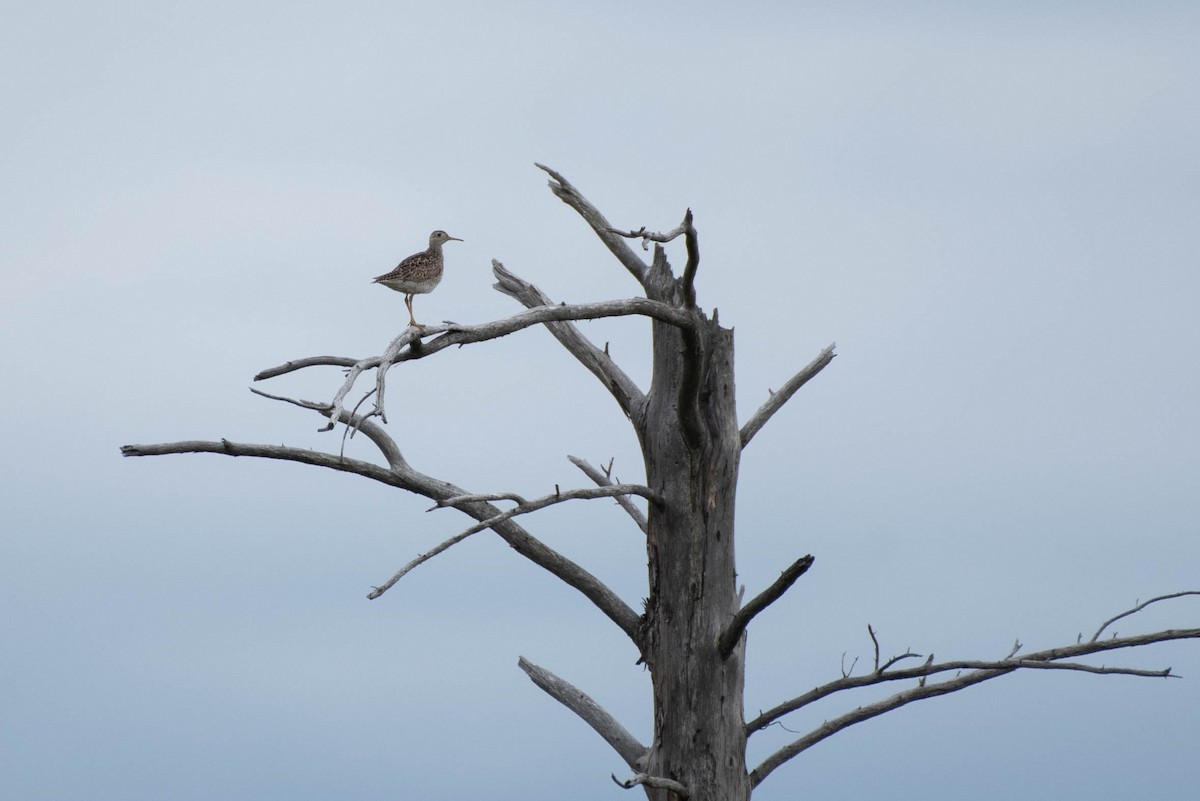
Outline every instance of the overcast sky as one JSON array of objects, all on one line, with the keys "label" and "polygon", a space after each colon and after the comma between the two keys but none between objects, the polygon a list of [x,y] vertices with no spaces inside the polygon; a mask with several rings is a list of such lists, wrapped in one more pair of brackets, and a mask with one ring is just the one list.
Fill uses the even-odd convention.
[{"label": "overcast sky", "polygon": [[[738,503],[739,577],[753,594],[800,554],[815,554],[815,568],[750,628],[747,715],[838,676],[841,664],[870,658],[869,622],[890,654],[909,649],[943,658],[1003,658],[1017,638],[1030,650],[1068,643],[1141,598],[1200,586],[1200,277],[1200,10],[1192,3],[829,4],[625,3],[8,3],[0,4],[0,265],[0,378],[7,410],[0,425],[0,638],[0,785],[6,798],[40,799],[633,798],[607,778],[627,769],[593,732],[531,684],[515,664],[521,654],[575,683],[649,741],[649,681],[626,638],[579,596],[483,532],[421,568],[376,602],[364,595],[415,555],[467,526],[466,518],[366,480],[297,465],[201,455],[122,460],[121,443],[220,438],[337,450],[317,415],[248,393],[255,372],[302,355],[377,355],[406,321],[402,297],[369,282],[445,228],[448,275],[434,294],[416,298],[418,319],[486,322],[519,308],[490,287],[492,257],[560,301],[630,297],[637,287],[580,220],[548,191],[535,159],[562,171],[619,226],[670,229],[691,206],[702,241],[698,302],[735,328],[741,417],[832,340],[840,356],[767,425],[745,452]],[[1057,674],[1015,675],[863,723],[815,747],[770,776],[754,798],[1194,799],[1200,779],[1200,642],[1121,655],[1121,664],[1176,668],[1183,681]],[[588,484],[565,455],[607,463],[627,482],[644,479],[633,435],[607,393],[540,329],[393,369],[387,426],[415,467],[475,491],[537,494]],[[595,572],[635,607],[647,591],[641,535],[610,501],[591,501],[527,519],[531,531]],[[614,320],[585,326],[644,387],[648,379],[647,323]],[[1200,626],[1200,599],[1184,599],[1119,624],[1120,633]],[[342,379],[329,368],[274,380],[266,389],[322,401]],[[800,732],[876,696],[838,698],[784,723]],[[777,727],[754,736],[751,764],[795,737]]]}]

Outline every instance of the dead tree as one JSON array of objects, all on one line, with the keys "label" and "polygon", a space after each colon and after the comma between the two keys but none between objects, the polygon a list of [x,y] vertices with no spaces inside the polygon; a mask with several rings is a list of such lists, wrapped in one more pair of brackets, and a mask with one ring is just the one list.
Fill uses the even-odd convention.
[{"label": "dead tree", "polygon": [[[780,765],[843,729],[918,700],[943,695],[1023,669],[1058,670],[1159,677],[1171,676],[1170,668],[1151,671],[1090,664],[1073,660],[1102,652],[1200,636],[1200,629],[1167,630],[1142,635],[1102,638],[1113,618],[1087,640],[1022,655],[1019,642],[1004,659],[936,662],[933,656],[907,652],[885,659],[872,629],[875,658],[870,669],[855,676],[853,670],[745,721],[742,715],[746,627],[813,565],[813,555],[802,555],[771,584],[744,602],[735,583],[734,509],[741,452],[794,393],[833,361],[833,344],[787,381],[748,419],[740,424],[734,407],[733,334],[697,306],[694,283],[701,255],[691,210],[672,231],[618,230],[562,175],[544,166],[552,191],[581,217],[644,290],[644,297],[583,304],[559,304],[494,260],[495,288],[519,301],[527,310],[508,318],[475,325],[449,324],[407,329],[379,356],[365,359],[318,357],[295,360],[257,374],[256,381],[322,364],[346,368],[346,379],[330,401],[314,402],[255,392],[266,397],[302,406],[328,418],[327,431],[342,425],[343,438],[361,432],[377,446],[384,464],[345,457],[343,453],[228,441],[190,441],[122,447],[126,457],[201,452],[295,461],[359,475],[411,492],[469,515],[476,523],[410,563],[368,596],[375,599],[417,565],[476,532],[491,529],[521,555],[584,595],[631,640],[649,671],[653,692],[653,741],[644,744],[584,693],[540,666],[518,660],[532,681],[587,722],[625,761],[633,776],[614,780],[628,789],[640,785],[652,800],[742,801]],[[475,494],[413,468],[384,428],[386,375],[390,367],[408,360],[433,357],[446,348],[484,341],[541,324],[607,389],[632,426],[644,455],[645,485],[616,483],[608,472],[571,458],[595,486],[568,490],[529,500],[514,494]],[[640,614],[588,571],[538,540],[514,518],[563,501],[615,497],[646,535],[648,577],[646,606]],[[747,738],[798,709],[831,695],[898,681],[905,689],[831,718],[752,767],[746,764]],[[572,321],[634,315],[652,319],[653,378],[647,391],[639,387],[606,352],[587,339]],[[673,273],[662,244],[683,237],[687,261],[680,275]],[[375,369],[375,385],[350,409],[346,401],[361,374]],[[1200,593],[1186,592],[1150,599],[1117,617],[1123,617],[1161,600]],[[628,240],[655,245],[648,264]],[[647,515],[630,499],[645,498]]]}]

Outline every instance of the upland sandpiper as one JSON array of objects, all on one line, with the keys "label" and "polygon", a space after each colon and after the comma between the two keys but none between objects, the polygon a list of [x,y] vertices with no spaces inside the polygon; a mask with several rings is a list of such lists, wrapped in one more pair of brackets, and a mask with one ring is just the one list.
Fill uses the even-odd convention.
[{"label": "upland sandpiper", "polygon": [[394,290],[405,294],[405,303],[410,315],[410,325],[421,328],[422,324],[416,322],[412,310],[412,302],[415,294],[430,293],[439,283],[443,275],[444,261],[442,246],[446,241],[463,241],[440,230],[436,230],[429,236],[429,247],[424,251],[412,255],[404,259],[391,271],[374,279],[374,281]]}]

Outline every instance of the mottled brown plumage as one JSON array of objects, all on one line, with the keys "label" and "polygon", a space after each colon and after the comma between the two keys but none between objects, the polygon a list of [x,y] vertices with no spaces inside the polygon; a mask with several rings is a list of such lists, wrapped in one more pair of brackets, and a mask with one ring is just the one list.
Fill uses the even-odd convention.
[{"label": "mottled brown plumage", "polygon": [[412,255],[404,259],[389,273],[376,277],[373,281],[394,290],[405,294],[405,303],[410,315],[410,326],[424,327],[413,318],[412,303],[414,295],[432,292],[439,283],[443,275],[444,261],[442,246],[446,241],[463,241],[440,230],[435,230],[430,236],[428,249]]}]

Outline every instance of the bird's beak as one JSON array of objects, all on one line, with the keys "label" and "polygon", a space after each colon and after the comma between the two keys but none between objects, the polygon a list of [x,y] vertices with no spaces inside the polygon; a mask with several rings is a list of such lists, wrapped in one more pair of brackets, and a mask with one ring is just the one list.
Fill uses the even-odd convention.
[{"label": "bird's beak", "polygon": [[448,237],[449,242],[450,241],[465,241],[461,239],[454,237]]}]

